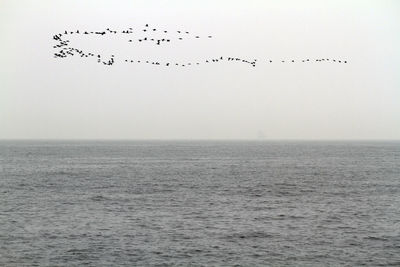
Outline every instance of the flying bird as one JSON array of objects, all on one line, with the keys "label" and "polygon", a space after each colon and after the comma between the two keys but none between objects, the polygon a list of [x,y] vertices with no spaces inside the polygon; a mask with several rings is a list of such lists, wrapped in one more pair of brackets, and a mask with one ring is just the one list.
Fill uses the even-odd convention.
[{"label": "flying bird", "polygon": [[[118,33],[122,33],[121,40],[125,38],[125,42],[133,43],[135,39],[128,39],[125,34],[136,34],[131,26],[128,30],[117,31],[108,28],[104,31],[82,31],[78,29],[73,31],[64,30],[63,34],[61,33],[53,35],[52,39],[58,43],[52,47],[58,50],[53,54],[54,58],[66,58],[70,56],[78,55],[82,58],[92,57],[96,57],[98,63],[109,66],[114,64],[117,60],[114,54],[104,57],[99,54],[95,54],[78,49],[71,46],[70,42],[67,38],[68,35],[79,34],[103,36],[107,33],[111,33],[116,36]],[[175,40],[173,32],[169,33],[167,37],[158,39],[153,36],[157,30],[157,28],[152,28],[147,31],[149,24],[145,24],[146,29],[142,29],[142,32],[148,32],[146,36],[135,40],[139,42],[150,40],[147,44],[154,44],[157,46],[161,46],[164,42],[172,44]],[[228,57],[226,62],[233,62],[244,63],[249,65],[255,67],[259,59],[248,60],[230,56]],[[211,62],[216,63],[223,60],[224,56],[220,56],[217,58],[206,59],[204,63],[209,63]],[[199,62],[195,63],[190,62],[186,63],[178,62],[174,65],[183,67],[201,64]],[[160,65],[171,66],[170,62],[151,61],[151,65]],[[317,58],[314,62],[330,61],[330,58]],[[348,60],[338,60],[332,59],[333,62],[344,63],[348,63]],[[301,60],[301,62],[310,62],[310,58]],[[135,61],[126,59],[122,61],[133,63]],[[194,35],[194,39],[200,39],[200,35]],[[177,36],[179,40],[183,42],[184,38]],[[166,34],[171,31],[164,30],[163,32]],[[191,34],[188,30],[183,32],[187,34]],[[273,63],[272,59],[265,62]],[[212,35],[207,35],[207,38],[212,38]],[[178,30],[177,33],[181,34],[182,30]],[[294,58],[290,62],[295,63]],[[281,60],[282,63],[285,63],[285,60]],[[149,60],[144,61],[149,64]],[[141,63],[140,59],[136,62]],[[107,60],[103,58],[108,58]]]}]

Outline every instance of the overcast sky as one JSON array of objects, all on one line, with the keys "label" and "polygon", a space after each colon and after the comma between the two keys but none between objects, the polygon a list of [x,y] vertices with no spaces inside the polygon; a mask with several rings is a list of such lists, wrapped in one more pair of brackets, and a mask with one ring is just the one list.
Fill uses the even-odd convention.
[{"label": "overcast sky", "polygon": [[[375,0],[341,1],[261,1],[206,0],[196,1],[172,0],[164,1],[40,0],[30,1],[0,0],[0,139],[267,139],[400,139],[400,1]],[[192,39],[161,46],[146,44],[128,44],[121,35],[111,38],[86,39],[83,35],[70,37],[70,46],[108,55],[115,54],[115,64],[111,66],[100,65],[93,59],[71,57],[62,59],[53,57],[55,41],[51,37],[66,30],[103,30],[109,27],[120,31],[127,28],[142,29],[147,22],[152,27],[170,31],[185,30],[204,36],[213,35],[212,39]],[[218,56],[232,56],[258,60],[255,68],[245,64],[220,63],[180,68],[124,63],[123,58],[189,62]],[[305,58],[332,58],[348,60],[348,64],[318,63],[277,64],[281,60],[300,60]],[[275,60],[273,64],[267,64],[267,59]]]}]

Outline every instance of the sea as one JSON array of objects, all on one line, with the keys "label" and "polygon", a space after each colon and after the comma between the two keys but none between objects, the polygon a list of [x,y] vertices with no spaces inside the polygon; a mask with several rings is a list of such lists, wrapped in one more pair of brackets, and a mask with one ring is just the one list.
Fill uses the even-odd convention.
[{"label": "sea", "polygon": [[400,142],[364,141],[122,141],[0,141],[0,266],[400,266]]}]

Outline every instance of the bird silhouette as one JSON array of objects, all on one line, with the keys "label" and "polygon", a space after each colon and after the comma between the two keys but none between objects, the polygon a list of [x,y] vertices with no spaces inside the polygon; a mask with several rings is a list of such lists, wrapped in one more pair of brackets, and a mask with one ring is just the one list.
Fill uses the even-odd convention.
[{"label": "bird silhouette", "polygon": [[[71,56],[79,56],[82,58],[95,57],[98,63],[105,65],[110,66],[116,63],[115,54],[103,58],[109,58],[103,60],[101,55],[83,51],[79,49],[70,46],[70,40],[67,40],[68,35],[83,34],[85,35],[94,34],[98,36],[102,36],[106,34],[124,34],[122,35],[135,33],[132,27],[118,31],[108,28],[104,31],[82,31],[79,29],[72,31],[64,30],[64,33],[59,33],[52,36],[52,39],[57,43],[52,47],[58,50],[53,55],[54,58],[65,58]],[[171,43],[171,40],[174,40],[173,32],[164,38],[156,39],[150,35],[158,29],[156,28],[149,28],[149,24],[145,24],[145,28],[141,30],[146,33],[148,28],[148,34],[149,35],[139,39],[135,39],[139,42],[147,41],[149,40],[152,42],[146,42],[159,46],[165,42]],[[232,61],[244,63],[250,66],[256,67],[258,59],[248,60],[230,56],[226,58],[228,62],[232,62]],[[348,63],[348,60],[338,60],[326,58],[317,58],[314,62],[320,62],[329,61],[341,63]],[[171,66],[171,62],[149,61],[147,59],[146,64],[156,65]],[[223,60],[225,56],[220,56],[216,58],[206,59],[204,63],[217,63]],[[178,66],[187,67],[185,66],[200,65],[200,62],[190,62],[184,63],[174,63]],[[191,32],[178,30],[177,33],[180,34],[182,33],[189,34]],[[134,63],[134,60],[122,59],[122,61]],[[310,62],[309,58],[305,59],[302,59],[301,62]],[[126,38],[126,41],[131,43],[135,40]],[[194,39],[199,39],[201,35],[194,35]],[[176,36],[178,40],[184,40],[184,38]],[[294,58],[288,62],[295,63]],[[270,63],[274,63],[271,59],[266,61]],[[165,35],[170,31],[164,30]],[[205,35],[209,38],[213,37],[210,35]],[[285,60],[281,60],[282,64],[286,62]],[[136,30],[140,32],[140,29]],[[140,63],[139,59],[137,62]]]}]

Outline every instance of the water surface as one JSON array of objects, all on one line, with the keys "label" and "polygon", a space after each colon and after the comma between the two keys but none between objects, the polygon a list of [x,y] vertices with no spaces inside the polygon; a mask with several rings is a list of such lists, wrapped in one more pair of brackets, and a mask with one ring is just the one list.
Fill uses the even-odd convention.
[{"label": "water surface", "polygon": [[400,265],[400,142],[213,142],[209,141],[187,142],[153,142],[1,141],[0,147],[0,265],[9,266],[221,266],[375,266]]}]

